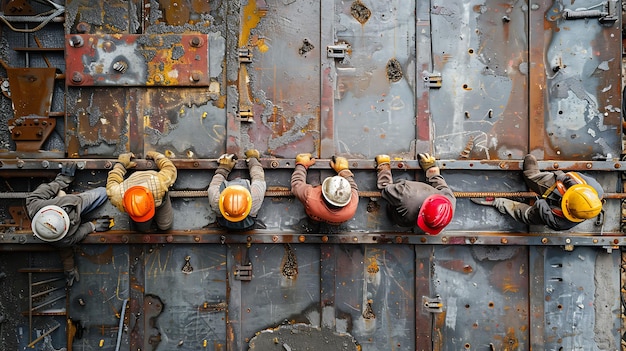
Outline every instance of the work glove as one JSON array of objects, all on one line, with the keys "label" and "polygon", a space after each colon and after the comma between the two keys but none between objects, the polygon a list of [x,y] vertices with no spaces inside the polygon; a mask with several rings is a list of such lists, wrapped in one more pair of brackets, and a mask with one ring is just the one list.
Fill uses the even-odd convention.
[{"label": "work glove", "polygon": [[377,170],[389,170],[391,169],[390,162],[391,160],[389,155],[381,154],[382,155],[377,155],[375,158],[377,166]]},{"label": "work glove", "polygon": [[72,269],[64,272],[65,274],[67,286],[72,286],[75,280],[77,283],[80,279],[79,273],[77,267],[73,267]]},{"label": "work glove", "polygon": [[64,162],[62,165],[61,172],[60,174],[70,177],[74,177],[77,166],[75,162]]},{"label": "work glove", "polygon": [[312,154],[310,153],[301,153],[296,156],[296,165],[301,164],[299,165],[303,165],[307,170],[311,165],[315,164],[315,158],[312,158]]},{"label": "work glove", "polygon": [[235,154],[224,154],[219,157],[217,161],[219,165],[220,168],[224,168],[230,171],[233,169],[236,164],[236,162],[238,158]]},{"label": "work glove", "polygon": [[255,158],[258,160],[259,158],[260,160],[260,152],[256,149],[250,149],[245,151],[245,155],[246,159]]},{"label": "work glove", "polygon": [[136,167],[137,163],[133,161],[131,161],[135,156],[132,152],[130,153],[124,153],[119,155],[118,158],[118,162],[122,164],[126,169],[130,169]]},{"label": "work glove", "polygon": [[424,171],[426,177],[430,179],[430,178],[435,176],[440,175],[440,169],[436,166],[436,162],[435,157],[427,153],[423,153],[418,155],[419,159],[419,163],[421,167]]},{"label": "work glove", "polygon": [[332,156],[330,163],[331,168],[333,168],[338,174],[342,171],[344,170],[348,170],[349,168],[347,159],[343,157],[340,157]]},{"label": "work glove", "polygon": [[156,160],[162,156],[162,154],[156,151],[150,151],[146,153],[145,159],[149,159]]},{"label": "work glove", "polygon": [[60,184],[62,189],[66,188],[72,183],[73,179],[74,178],[60,173],[55,177],[55,181]]},{"label": "work glove", "polygon": [[113,218],[106,216],[105,216],[91,221],[92,225],[94,231],[98,232],[102,232],[110,230],[113,226],[114,222]]},{"label": "work glove", "polygon": [[420,167],[425,171],[426,171],[431,168],[436,166],[436,161],[435,157],[427,153],[421,153],[418,155]]}]

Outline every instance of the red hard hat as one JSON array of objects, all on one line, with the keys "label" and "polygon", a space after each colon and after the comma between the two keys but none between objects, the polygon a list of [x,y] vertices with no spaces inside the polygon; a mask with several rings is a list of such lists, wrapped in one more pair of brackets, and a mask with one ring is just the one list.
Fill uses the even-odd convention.
[{"label": "red hard hat", "polygon": [[435,194],[426,198],[420,209],[417,220],[417,226],[430,235],[438,235],[443,229],[443,228],[449,224],[453,216],[453,210],[451,201],[446,197],[439,194]]}]

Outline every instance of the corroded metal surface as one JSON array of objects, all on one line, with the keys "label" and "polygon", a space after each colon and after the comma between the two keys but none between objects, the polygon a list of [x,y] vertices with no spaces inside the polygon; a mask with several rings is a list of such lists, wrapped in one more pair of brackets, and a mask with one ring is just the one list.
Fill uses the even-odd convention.
[{"label": "corroded metal surface", "polygon": [[145,35],[123,34],[117,35],[102,35],[72,34],[66,36],[66,85],[71,86],[204,86],[209,84],[208,64],[208,36],[199,34],[177,35],[173,34]]},{"label": "corroded metal surface", "polygon": [[[298,349],[311,344],[337,343],[339,349],[376,350],[523,350],[618,349],[622,332],[619,253],[626,244],[624,235],[622,156],[621,10],[618,2],[439,1],[299,0],[199,1],[139,0],[97,1],[65,1],[64,16],[36,29],[21,22],[22,33],[5,27],[0,44],[2,60],[19,72],[43,69],[54,76],[52,89],[15,92],[8,73],[0,81],[0,252],[0,281],[1,349],[25,348],[35,335],[49,334],[34,346],[36,350],[71,349],[192,350]],[[75,250],[81,277],[69,290],[68,310],[34,317],[32,326],[23,314],[26,277],[19,269],[61,269],[57,251],[33,237],[24,210],[24,196],[57,174],[62,161],[78,161],[77,178],[68,190],[78,192],[102,186],[119,153],[134,152],[139,170],[154,169],[154,162],[142,158],[153,149],[171,157],[179,172],[172,194],[175,227],[166,232],[135,233],[127,216],[107,202],[89,217],[110,216],[116,223],[110,232],[90,234]],[[541,170],[576,170],[598,178],[607,195],[603,215],[562,233],[517,223],[492,208],[473,204],[468,197],[497,196],[534,200],[521,175],[524,154],[536,154]],[[391,223],[376,183],[375,155],[390,154],[395,179],[423,180],[416,153],[432,152],[458,200],[453,220],[439,236],[429,236]],[[248,148],[260,149],[269,189],[258,217],[266,228],[232,234],[216,226],[205,193],[222,152],[241,156],[230,177],[249,176],[243,153]],[[290,176],[299,152],[313,152],[318,162],[309,169],[308,180],[315,185],[334,172],[328,163],[332,154],[347,156],[359,188],[360,201],[355,217],[340,226],[309,230],[303,206],[290,194]],[[45,137],[33,129],[21,129],[38,144],[25,151],[11,134],[25,125],[18,110],[32,95],[46,102],[27,107],[56,122]],[[4,14],[14,12],[13,20],[47,10],[48,3],[11,1],[2,4]]]}]

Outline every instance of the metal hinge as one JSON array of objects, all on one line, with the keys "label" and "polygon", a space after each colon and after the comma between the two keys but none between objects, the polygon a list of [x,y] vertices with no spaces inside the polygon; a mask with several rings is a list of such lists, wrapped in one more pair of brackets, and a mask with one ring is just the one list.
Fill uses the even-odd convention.
[{"label": "metal hinge", "polygon": [[234,271],[234,276],[236,280],[245,281],[251,281],[252,277],[252,265],[250,262],[249,264],[243,265],[236,265]]},{"label": "metal hinge", "polygon": [[433,298],[425,296],[422,297],[423,306],[425,311],[429,313],[439,313],[443,312],[443,305],[441,297],[438,294],[437,296]]},{"label": "metal hinge", "polygon": [[429,88],[441,88],[442,84],[442,77],[441,73],[435,72],[429,72],[431,73],[426,73],[423,78],[426,84]]},{"label": "metal hinge", "polygon": [[242,63],[251,63],[252,61],[252,57],[253,55],[250,49],[246,47],[242,47],[238,49],[238,54],[239,62]]},{"label": "metal hinge", "polygon": [[242,122],[253,122],[254,118],[254,115],[251,108],[243,109],[240,108],[237,112],[237,119]]},{"label": "metal hinge", "polygon": [[327,46],[327,57],[330,58],[345,59],[346,56],[349,49],[350,49],[350,45],[346,43],[338,43],[340,44],[331,45]]}]

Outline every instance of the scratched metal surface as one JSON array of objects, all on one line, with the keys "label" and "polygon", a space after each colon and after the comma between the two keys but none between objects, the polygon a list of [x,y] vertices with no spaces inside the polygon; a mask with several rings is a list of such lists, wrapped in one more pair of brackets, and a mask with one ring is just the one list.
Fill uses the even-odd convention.
[{"label": "scratched metal surface", "polygon": [[[598,18],[563,19],[564,10],[595,9],[596,2],[460,1],[315,1],[307,0],[189,1],[182,7],[167,1],[79,1],[67,1],[66,25],[53,24],[37,34],[46,47],[65,47],[65,34],[84,33],[164,34],[201,33],[207,37],[209,85],[203,88],[126,86],[66,88],[57,81],[51,111],[67,111],[41,153],[17,156],[5,122],[13,113],[10,99],[0,98],[0,156],[6,159],[21,157],[46,158],[53,153],[72,158],[114,158],[121,152],[132,151],[139,155],[154,149],[177,159],[215,159],[224,151],[240,153],[249,146],[260,149],[264,157],[292,158],[303,150],[325,159],[336,153],[366,161],[381,153],[413,160],[416,152],[431,151],[440,159],[519,160],[529,151],[544,160],[617,159],[621,153],[621,20],[600,24]],[[74,350],[115,349],[118,317],[125,297],[131,299],[121,340],[122,350],[245,350],[253,337],[291,323],[328,328],[333,335],[348,335],[365,350],[414,350],[505,349],[527,350],[618,349],[623,328],[620,319],[619,252],[610,248],[512,246],[340,244],[297,244],[305,211],[293,197],[267,197],[259,216],[271,232],[280,233],[294,244],[252,244],[247,254],[253,266],[251,282],[236,280],[233,272],[246,260],[246,245],[168,244],[124,245],[80,245],[77,255],[82,277],[70,291],[69,315],[86,326],[83,337],[74,341]],[[28,321],[23,314],[26,283],[18,268],[60,265],[55,253],[30,251],[25,245],[7,245],[7,250],[23,250],[29,254],[0,254],[0,269],[9,277],[1,281],[1,312],[8,318],[0,327],[2,349],[25,347]],[[558,234],[539,226],[526,227],[491,209],[459,198],[456,214],[448,229],[462,235],[491,237],[500,233],[545,233],[547,238]],[[454,191],[526,191],[519,172],[470,169],[443,171]],[[342,226],[344,240],[351,242],[353,234],[383,232],[405,234],[411,230],[394,226],[385,215],[382,199],[363,197],[355,217]],[[174,198],[175,230],[192,234],[213,221],[205,197]],[[2,30],[1,55],[11,66],[46,67],[43,55],[16,52],[13,47],[34,46],[32,36]],[[621,234],[621,199],[608,199],[604,223],[588,221],[565,234]],[[42,167],[27,174],[2,171],[1,192],[29,191],[56,172]],[[34,350],[59,349],[65,344],[63,317],[38,317],[34,331],[40,334],[61,322],[61,327]],[[213,171],[181,168],[174,190],[205,190]],[[81,171],[72,189],[78,191],[105,184],[106,169]],[[608,193],[622,191],[618,172],[592,171]],[[92,215],[113,215],[117,230],[129,230],[128,218],[108,203]],[[269,186],[289,187],[290,169],[266,169]],[[376,191],[373,169],[354,169],[361,191]],[[433,313],[422,306],[423,298],[441,297],[442,311]],[[327,56],[328,47],[349,43],[344,59]],[[0,214],[9,220],[9,207],[22,205],[23,199],[3,199]],[[325,165],[309,173],[314,184],[334,172]],[[52,65],[65,73],[63,52],[47,53]],[[420,179],[420,171],[394,170],[395,179]],[[425,80],[441,74],[441,87],[424,88]],[[245,169],[233,171],[233,176],[247,176]]]}]

